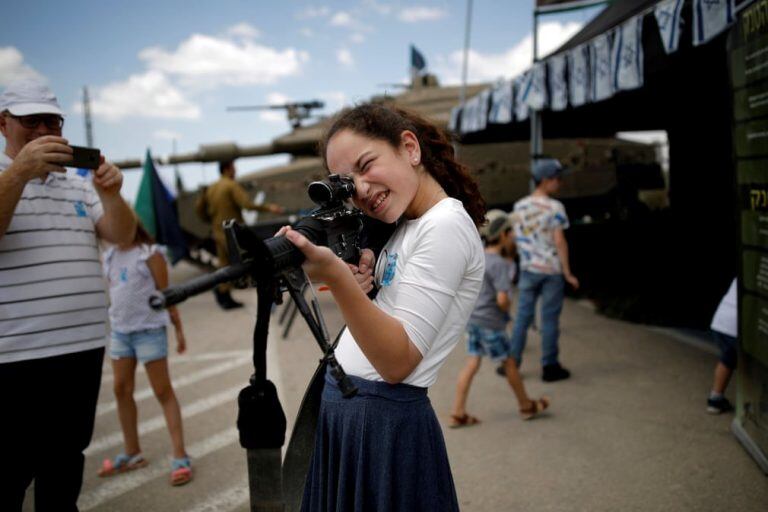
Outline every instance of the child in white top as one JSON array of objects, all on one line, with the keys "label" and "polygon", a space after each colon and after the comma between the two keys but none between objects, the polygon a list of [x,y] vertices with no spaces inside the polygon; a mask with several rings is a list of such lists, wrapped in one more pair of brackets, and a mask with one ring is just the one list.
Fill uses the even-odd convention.
[{"label": "child in white top", "polygon": [[186,343],[179,314],[174,306],[165,311],[154,311],[149,307],[148,300],[151,293],[169,286],[166,260],[144,228],[139,223],[133,243],[110,248],[104,255],[104,268],[110,291],[111,305],[109,311],[112,331],[109,351],[114,373],[114,389],[119,417],[125,441],[124,452],[116,456],[114,460],[105,459],[98,475],[103,477],[145,466],[148,462],[141,454],[137,426],[137,410],[133,395],[137,361],[143,363],[152,388],[163,410],[173,447],[173,456],[170,481],[172,485],[183,485],[192,479],[191,463],[185,450],[180,408],[170,380],[167,359],[167,346],[166,327],[169,317],[175,328],[178,354],[185,351]]}]

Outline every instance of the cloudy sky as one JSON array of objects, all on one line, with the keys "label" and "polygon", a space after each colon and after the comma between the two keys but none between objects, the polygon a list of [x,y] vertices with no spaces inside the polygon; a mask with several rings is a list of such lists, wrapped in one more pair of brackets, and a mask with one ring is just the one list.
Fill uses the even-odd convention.
[{"label": "cloudy sky", "polygon": [[[112,160],[142,157],[147,148],[160,157],[171,153],[175,139],[178,152],[194,151],[202,144],[234,141],[240,145],[261,144],[290,129],[283,115],[272,112],[226,112],[226,106],[264,104],[316,99],[326,102],[325,114],[374,95],[398,90],[384,85],[406,81],[411,43],[426,57],[427,67],[445,84],[460,82],[466,6],[465,0],[363,0],[306,2],[299,0],[268,1],[224,0],[213,2],[170,0],[134,0],[130,2],[73,0],[58,4],[36,0],[10,3],[3,8],[4,27],[0,35],[0,89],[16,77],[33,76],[48,81],[68,115],[63,134],[74,144],[86,143],[81,103],[83,86],[89,86],[95,145]],[[474,0],[473,5],[469,82],[486,82],[519,74],[531,61],[532,0]],[[546,54],[575,33],[598,9],[546,17],[540,27],[541,54]],[[192,188],[217,176],[211,165],[191,164],[180,167],[185,187]],[[241,173],[286,160],[285,156],[243,160],[238,163]],[[133,197],[140,172],[126,171],[126,196]],[[161,171],[167,182],[170,170]]]}]

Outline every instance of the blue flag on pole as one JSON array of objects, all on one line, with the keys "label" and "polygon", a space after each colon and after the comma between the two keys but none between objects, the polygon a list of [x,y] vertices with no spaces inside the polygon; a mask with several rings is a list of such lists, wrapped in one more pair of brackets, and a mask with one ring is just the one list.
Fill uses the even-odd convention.
[{"label": "blue flag on pole", "polygon": [[143,174],[135,205],[135,209],[140,220],[149,233],[156,239],[157,243],[167,246],[169,250],[169,257],[173,265],[188,254],[184,236],[179,223],[174,199],[159,177],[148,149],[143,168]]},{"label": "blue flag on pole", "polygon": [[421,72],[426,68],[426,61],[423,55],[416,49],[414,45],[410,45],[410,53],[411,67],[412,71],[416,73]]}]

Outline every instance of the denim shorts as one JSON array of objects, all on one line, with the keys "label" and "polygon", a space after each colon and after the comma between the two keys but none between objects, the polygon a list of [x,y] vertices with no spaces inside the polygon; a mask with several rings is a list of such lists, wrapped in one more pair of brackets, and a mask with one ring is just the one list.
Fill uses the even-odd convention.
[{"label": "denim shorts", "polygon": [[137,359],[140,363],[145,363],[167,357],[167,342],[166,327],[157,328],[123,333],[112,331],[109,354],[111,359],[130,358]]},{"label": "denim shorts", "polygon": [[511,345],[509,337],[505,331],[485,328],[470,323],[467,327],[468,338],[467,343],[467,350],[469,355],[478,356],[487,356],[494,361],[501,361],[510,357],[511,351]]}]

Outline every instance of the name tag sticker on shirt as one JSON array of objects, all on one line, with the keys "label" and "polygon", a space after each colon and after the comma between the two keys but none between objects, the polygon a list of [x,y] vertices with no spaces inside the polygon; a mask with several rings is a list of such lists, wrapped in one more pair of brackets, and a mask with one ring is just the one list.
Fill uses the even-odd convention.
[{"label": "name tag sticker on shirt", "polygon": [[386,265],[382,277],[381,282],[381,286],[388,286],[391,284],[395,274],[396,269],[397,257],[397,253],[393,254],[387,254]]},{"label": "name tag sticker on shirt", "polygon": [[87,211],[84,202],[80,201],[76,201],[74,204],[74,207],[78,217],[86,217],[87,215]]}]

